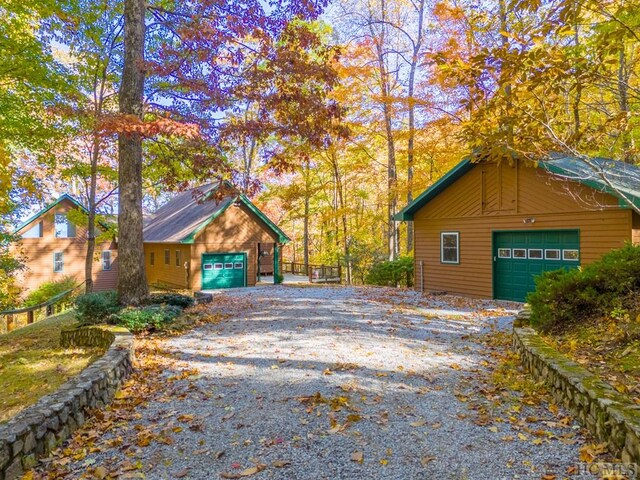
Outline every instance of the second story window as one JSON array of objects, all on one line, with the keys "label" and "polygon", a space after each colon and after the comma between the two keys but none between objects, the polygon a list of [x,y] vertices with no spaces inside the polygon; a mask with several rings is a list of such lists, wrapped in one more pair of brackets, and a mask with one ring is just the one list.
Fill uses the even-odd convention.
[{"label": "second story window", "polygon": [[22,238],[41,238],[43,235],[42,221],[40,221],[28,230],[22,234]]},{"label": "second story window", "polygon": [[55,238],[74,238],[76,235],[76,229],[74,224],[69,221],[66,214],[55,214],[54,226],[55,228]]}]

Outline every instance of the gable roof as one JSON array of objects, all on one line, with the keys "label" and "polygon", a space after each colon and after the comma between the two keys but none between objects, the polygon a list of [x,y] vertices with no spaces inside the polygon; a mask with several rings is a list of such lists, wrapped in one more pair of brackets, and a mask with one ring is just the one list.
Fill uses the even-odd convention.
[{"label": "gable roof", "polygon": [[65,200],[70,201],[74,206],[82,211],[86,214],[88,214],[88,210],[77,200],[69,194],[65,193],[53,202],[36,213],[23,222],[14,229],[14,233],[18,232],[34,221],[38,218],[46,213],[61,203]]},{"label": "gable roof", "polygon": [[[578,182],[596,190],[607,193],[620,199],[622,207],[628,206],[623,202],[629,201],[640,208],[640,167],[612,159],[598,158],[581,159],[577,157],[558,155],[552,155],[548,160],[537,162],[537,167],[559,177]],[[398,213],[393,217],[399,221],[412,221],[415,213],[423,207],[436,196],[473,168],[474,164],[468,156]]]},{"label": "gable roof", "polygon": [[[143,236],[144,242],[161,243],[181,243],[188,244],[193,243],[197,234],[222,214],[232,204],[240,202],[261,219],[278,238],[279,242],[286,243],[290,241],[289,237],[243,195],[233,196],[228,196],[218,200],[214,199],[208,199],[217,189],[217,184],[210,184],[182,192],[177,195],[154,214],[146,223],[143,230]],[[202,195],[198,198],[193,198],[196,192]]]}]

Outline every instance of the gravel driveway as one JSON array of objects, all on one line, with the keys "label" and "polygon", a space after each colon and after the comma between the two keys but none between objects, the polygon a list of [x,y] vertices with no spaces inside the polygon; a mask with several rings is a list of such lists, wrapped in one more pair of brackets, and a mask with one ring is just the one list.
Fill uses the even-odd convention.
[{"label": "gravel driveway", "polygon": [[[486,332],[509,328],[516,304],[443,297],[425,297],[412,292],[373,288],[269,286],[223,292],[234,316],[163,342],[164,354],[172,357],[171,366],[162,376],[171,388],[141,407],[132,432],[169,425],[173,441],[88,453],[83,465],[111,465],[125,460],[136,463],[148,479],[276,478],[283,479],[440,479],[565,478],[578,463],[578,451],[584,440],[577,425],[543,405],[523,406],[506,401],[507,393],[493,391],[484,380],[494,361],[490,348],[478,341]],[[105,442],[126,434],[115,428],[105,434]]]}]

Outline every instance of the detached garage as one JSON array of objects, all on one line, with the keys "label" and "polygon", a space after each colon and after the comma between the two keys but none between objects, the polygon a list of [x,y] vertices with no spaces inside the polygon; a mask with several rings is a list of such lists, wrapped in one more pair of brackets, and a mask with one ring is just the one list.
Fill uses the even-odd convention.
[{"label": "detached garage", "polygon": [[627,200],[640,207],[640,168],[609,159],[591,159],[592,163],[607,174],[605,180],[593,169],[577,158],[557,157],[531,167],[519,162],[509,163],[472,162],[466,158],[397,215],[396,220],[414,221],[415,286],[422,291],[441,292],[507,300],[524,301],[528,292],[535,288],[535,277],[543,272],[563,268],[575,268],[598,259],[601,255],[630,241],[640,242],[640,217],[628,205]]},{"label": "detached garage", "polygon": [[280,253],[282,245],[289,242],[289,238],[262,212],[243,195],[232,193],[231,185],[223,185],[227,193],[220,192],[217,185],[206,185],[179,194],[146,220],[143,234],[144,238],[145,259],[148,281],[152,285],[189,289],[194,291],[254,286],[260,274],[260,260],[264,260],[266,250],[272,252],[271,272],[280,273]]}]

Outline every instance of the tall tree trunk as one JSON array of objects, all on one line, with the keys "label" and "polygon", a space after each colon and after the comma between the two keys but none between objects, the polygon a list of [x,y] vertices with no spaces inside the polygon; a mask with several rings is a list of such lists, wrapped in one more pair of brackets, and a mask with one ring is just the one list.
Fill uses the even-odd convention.
[{"label": "tall tree trunk", "polygon": [[[142,136],[137,133],[120,133],[118,137],[119,151],[119,206],[118,229],[118,252],[119,270],[118,291],[119,299],[122,304],[138,304],[149,293],[144,264],[142,200]],[[124,11],[124,62],[119,99],[120,114],[131,115],[142,120],[144,91],[145,0],[125,0]]]},{"label": "tall tree trunk", "polygon": [[[414,97],[415,89],[415,78],[422,47],[425,0],[420,0],[416,6],[416,10],[418,15],[418,22],[416,36],[413,45],[412,57],[410,67],[408,88],[409,128],[409,132],[407,156],[407,205],[413,201],[413,185],[415,154],[415,101]],[[413,251],[413,221],[407,222],[407,238],[406,251],[408,255]]]},{"label": "tall tree trunk", "polygon": [[617,82],[618,92],[618,100],[620,112],[624,115],[624,123],[621,135],[622,153],[622,158],[625,162],[634,163],[632,152],[632,138],[629,129],[629,111],[628,84],[630,72],[627,66],[625,47],[623,43],[619,51],[618,74]]},{"label": "tall tree trunk", "polygon": [[97,166],[100,153],[100,139],[96,131],[94,132],[92,146],[90,173],[90,179],[88,201],[87,243],[87,251],[85,261],[85,292],[90,294],[93,290],[93,259],[95,251],[96,235],[95,237],[96,199],[97,175]]},{"label": "tall tree trunk", "polygon": [[310,182],[309,173],[310,165],[307,159],[303,167],[305,184],[304,210],[303,223],[303,259],[304,269],[307,275],[309,274],[309,232],[310,198],[311,193],[310,190]]},{"label": "tall tree trunk", "polygon": [[[380,22],[372,22],[370,27],[375,41],[376,59],[379,75],[380,91],[382,99],[383,117],[387,146],[387,224],[388,255],[390,260],[395,260],[398,255],[399,231],[394,217],[397,212],[398,197],[395,146],[393,130],[393,115],[390,103],[390,93],[391,89],[389,73],[386,63],[385,43],[386,41],[387,19],[386,0],[380,0]],[[372,25],[380,23],[380,32],[376,35]]]},{"label": "tall tree trunk", "polygon": [[[499,128],[506,132],[507,153],[510,157],[511,155],[514,143],[513,140],[513,121],[511,117],[512,113],[512,90],[511,83],[506,80],[504,84],[505,100],[505,108],[503,121]],[[499,12],[501,39],[503,48],[507,49],[509,46],[509,41],[508,36],[509,28],[507,18],[507,8],[505,0],[499,0]],[[503,71],[500,75],[504,75]]]},{"label": "tall tree trunk", "polygon": [[339,211],[339,217],[341,222],[342,236],[342,246],[345,259],[346,275],[346,283],[351,285],[351,263],[348,236],[348,230],[347,215],[344,194],[344,189],[342,176],[339,168],[336,150],[333,146],[330,149],[330,156],[336,190],[337,196],[337,204]]}]

